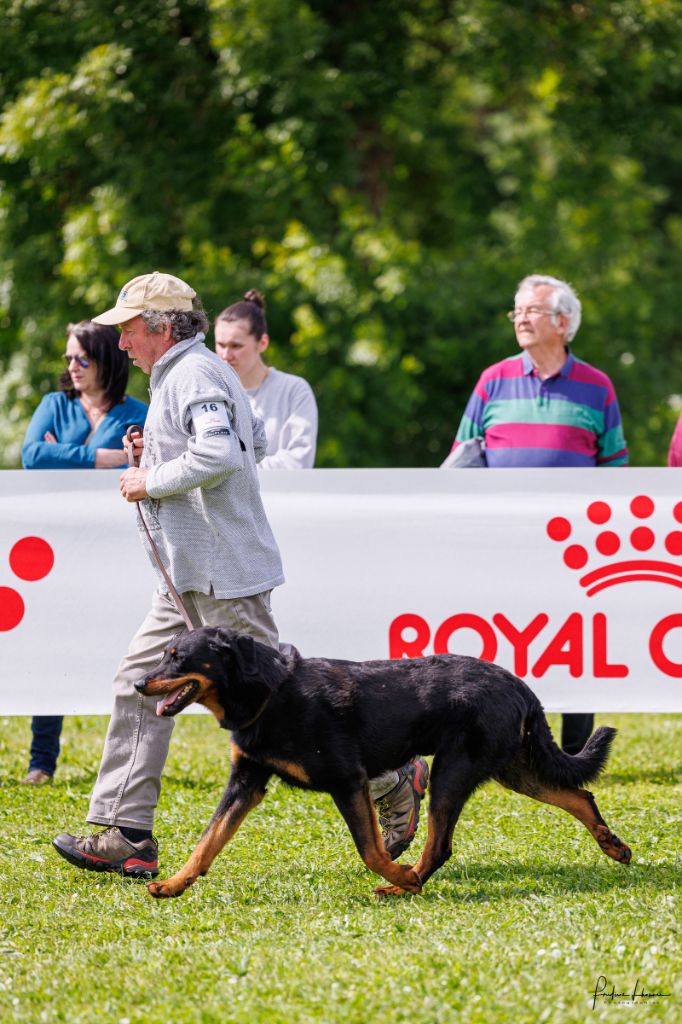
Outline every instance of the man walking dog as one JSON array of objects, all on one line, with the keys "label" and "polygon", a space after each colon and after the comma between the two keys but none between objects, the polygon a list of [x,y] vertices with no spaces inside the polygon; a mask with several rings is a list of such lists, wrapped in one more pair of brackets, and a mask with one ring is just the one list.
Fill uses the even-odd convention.
[{"label": "man walking dog", "polygon": [[[270,609],[270,591],[284,580],[279,552],[261,501],[257,465],[267,452],[263,424],[254,418],[236,373],[203,344],[209,321],[194,290],[178,277],[156,272],[131,279],[123,288],[114,307],[94,318],[94,322],[120,326],[120,347],[150,379],[150,404],[143,438],[135,440],[136,465],[122,472],[119,491],[128,502],[140,501],[145,520],[164,564],[194,626],[227,626],[277,649],[279,635]],[[84,837],[61,833],[54,841],[55,850],[77,867],[136,876],[155,876],[158,872],[158,845],[151,832],[173,725],[172,719],[156,715],[155,701],[138,693],[133,685],[158,663],[168,642],[187,627],[160,573],[160,582],[150,608],[114,678],[115,701],[87,821],[105,829]],[[401,770],[392,792],[382,799],[394,800],[383,830],[400,853],[414,835],[426,763],[415,762]]]}]

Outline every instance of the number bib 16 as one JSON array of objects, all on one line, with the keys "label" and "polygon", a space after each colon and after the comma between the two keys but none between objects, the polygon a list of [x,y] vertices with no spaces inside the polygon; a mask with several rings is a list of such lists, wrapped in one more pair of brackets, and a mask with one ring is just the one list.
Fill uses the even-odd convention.
[{"label": "number bib 16", "polygon": [[195,433],[197,435],[218,429],[222,432],[229,431],[229,419],[226,404],[223,402],[194,403],[190,407]]}]

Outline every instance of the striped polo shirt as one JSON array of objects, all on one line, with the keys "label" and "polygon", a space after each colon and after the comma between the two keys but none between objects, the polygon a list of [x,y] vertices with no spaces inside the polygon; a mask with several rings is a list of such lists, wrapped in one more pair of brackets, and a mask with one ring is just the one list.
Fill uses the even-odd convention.
[{"label": "striped polo shirt", "polygon": [[682,466],[682,414],[677,423],[670,445],[668,459],[668,465],[674,467],[678,467]]},{"label": "striped polo shirt", "polygon": [[466,407],[453,447],[476,436],[485,438],[487,466],[492,467],[583,467],[627,465],[628,456],[616,394],[609,376],[576,357],[567,349],[567,358],[559,373],[542,381],[526,351],[491,366],[483,372]]}]

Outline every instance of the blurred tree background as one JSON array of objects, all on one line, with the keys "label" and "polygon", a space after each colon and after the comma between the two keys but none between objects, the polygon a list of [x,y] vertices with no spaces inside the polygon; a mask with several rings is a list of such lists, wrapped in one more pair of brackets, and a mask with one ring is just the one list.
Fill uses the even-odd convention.
[{"label": "blurred tree background", "polygon": [[[178,274],[194,285],[212,317],[253,285],[267,293],[272,363],[311,380],[322,414],[318,466],[436,466],[446,455],[469,393],[484,366],[517,350],[513,332],[505,318],[518,280],[528,272],[551,273],[571,281],[583,299],[584,318],[575,353],[605,370],[615,381],[634,465],[663,465],[682,393],[682,190],[682,12],[680,0],[523,0],[143,0],[4,0],[0,33],[0,460],[16,467],[24,428],[42,392],[55,389],[66,326],[111,304],[126,279],[155,268]],[[147,379],[133,370],[130,391],[145,398]]]}]

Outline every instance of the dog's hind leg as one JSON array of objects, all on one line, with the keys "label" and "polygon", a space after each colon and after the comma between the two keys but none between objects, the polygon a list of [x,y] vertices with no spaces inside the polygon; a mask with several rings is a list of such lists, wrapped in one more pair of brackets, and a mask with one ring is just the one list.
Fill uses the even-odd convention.
[{"label": "dog's hind leg", "polygon": [[566,789],[560,790],[542,789],[534,798],[563,809],[575,817],[584,825],[607,856],[623,864],[629,863],[631,859],[631,849],[612,832],[602,817],[591,792],[581,789]]},{"label": "dog's hind leg", "polygon": [[350,831],[361,858],[369,869],[392,883],[392,889],[397,892],[420,892],[422,883],[410,865],[398,864],[393,861],[386,851],[366,785],[365,788],[347,793],[335,792],[331,794]]},{"label": "dog's hind leg", "polygon": [[271,774],[269,770],[239,755],[234,763],[228,785],[218,807],[197,846],[182,869],[166,881],[148,883],[147,888],[151,895],[158,898],[179,896],[195,882],[197,878],[206,874],[214,859],[236,832],[244,818],[263,799],[267,782]]},{"label": "dog's hind leg", "polygon": [[592,793],[583,789],[575,788],[551,789],[529,774],[515,772],[497,778],[505,786],[534,799],[563,809],[573,816],[583,824],[607,856],[623,864],[628,864],[631,859],[631,849],[612,832],[602,817]]}]

